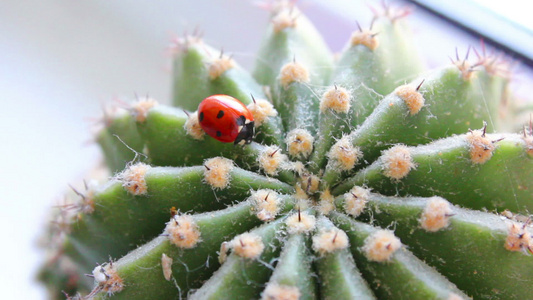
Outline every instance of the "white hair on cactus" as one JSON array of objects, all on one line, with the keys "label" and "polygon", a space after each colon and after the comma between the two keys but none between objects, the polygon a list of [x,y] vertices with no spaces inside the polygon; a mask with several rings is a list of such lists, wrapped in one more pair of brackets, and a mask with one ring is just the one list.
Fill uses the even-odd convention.
[{"label": "white hair on cactus", "polygon": [[393,254],[401,247],[401,243],[399,239],[394,235],[392,231],[388,230],[378,230],[372,234],[367,237],[364,242],[362,249],[364,253],[368,260],[372,261],[383,262],[390,260]]},{"label": "white hair on cactus", "polygon": [[226,158],[220,157],[215,157],[205,161],[204,164],[205,169],[204,172],[204,176],[205,182],[212,186],[213,188],[222,189],[226,188],[229,184],[231,179],[231,172],[233,168],[233,161]]}]

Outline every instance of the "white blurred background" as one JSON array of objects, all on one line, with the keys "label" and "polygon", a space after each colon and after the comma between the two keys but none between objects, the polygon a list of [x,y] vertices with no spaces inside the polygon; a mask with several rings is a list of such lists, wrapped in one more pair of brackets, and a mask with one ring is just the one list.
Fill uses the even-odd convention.
[{"label": "white blurred background", "polygon": [[[59,202],[69,183],[77,184],[82,181],[84,175],[100,158],[99,149],[91,142],[90,125],[101,115],[101,104],[114,98],[133,99],[135,94],[143,95],[148,94],[162,102],[166,102],[170,95],[169,58],[165,51],[172,37],[199,26],[209,44],[233,54],[237,61],[251,69],[267,18],[267,12],[258,8],[255,2],[243,0],[196,1],[174,0],[149,1],[135,0],[99,0],[83,1],[61,0],[1,0],[0,5],[0,102],[4,110],[0,112],[0,138],[5,143],[0,155],[2,170],[0,174],[0,229],[2,240],[0,254],[0,288],[3,299],[46,299],[44,289],[33,280],[42,256],[36,245],[50,207]],[[368,27],[369,21],[367,4],[374,1],[335,0],[325,1],[300,0],[298,5],[315,22],[334,52],[340,50],[352,30],[356,29],[355,20]],[[448,56],[454,55],[456,46],[463,54],[469,45],[479,45],[479,41],[421,11],[416,9],[411,19],[415,32],[424,43],[419,43],[431,66],[448,63]],[[518,80],[516,87],[520,93],[527,94],[527,86],[532,84],[526,80]]]}]

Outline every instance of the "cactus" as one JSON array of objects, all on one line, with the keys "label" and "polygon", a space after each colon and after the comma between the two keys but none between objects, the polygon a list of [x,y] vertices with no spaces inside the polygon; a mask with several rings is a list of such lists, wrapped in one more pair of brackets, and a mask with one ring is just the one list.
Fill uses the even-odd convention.
[{"label": "cactus", "polygon": [[[413,46],[403,11],[386,6],[368,28],[357,27],[336,61],[312,24],[294,5],[281,2],[271,7],[271,19],[253,71],[244,70],[230,57],[206,45],[198,36],[185,36],[177,40],[174,49],[174,71],[172,107],[149,99],[139,99],[123,113],[107,114],[96,140],[101,146],[112,179],[92,181],[66,195],[66,204],[52,213],[53,221],[46,232],[48,257],[38,276],[50,291],[50,298],[112,299],[360,299],[528,299],[533,292],[533,237],[528,214],[533,208],[533,130],[531,122],[519,133],[498,133],[509,97],[506,63],[482,50],[463,59],[457,55],[449,66],[427,71]],[[252,143],[245,145],[224,144],[205,134],[199,125],[198,104],[212,94],[228,94],[242,101],[254,116],[256,134]]]}]

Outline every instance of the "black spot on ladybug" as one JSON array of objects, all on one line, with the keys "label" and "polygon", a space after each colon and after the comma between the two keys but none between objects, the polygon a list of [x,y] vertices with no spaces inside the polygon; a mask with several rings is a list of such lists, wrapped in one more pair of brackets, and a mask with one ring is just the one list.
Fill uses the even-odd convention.
[{"label": "black spot on ladybug", "polygon": [[219,119],[223,117],[224,115],[224,111],[222,110],[220,110],[217,115],[216,117]]},{"label": "black spot on ladybug", "polygon": [[202,122],[204,118],[204,114],[202,111],[199,116],[199,121]]},{"label": "black spot on ladybug", "polygon": [[221,137],[222,135],[221,131],[216,131],[216,135],[217,137]]},{"label": "black spot on ladybug", "polygon": [[237,118],[237,120],[236,121],[238,126],[242,126],[244,125],[246,120],[245,116],[241,115]]}]

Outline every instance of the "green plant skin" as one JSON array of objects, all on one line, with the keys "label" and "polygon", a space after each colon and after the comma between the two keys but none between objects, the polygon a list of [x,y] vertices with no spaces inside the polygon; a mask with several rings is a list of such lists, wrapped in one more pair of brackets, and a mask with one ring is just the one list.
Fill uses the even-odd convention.
[{"label": "green plant skin", "polygon": [[[201,165],[205,159],[216,156],[221,156],[232,159],[239,165],[251,170],[258,170],[258,156],[264,148],[261,144],[255,143],[245,147],[231,143],[222,143],[209,136],[205,135],[202,140],[197,140],[188,135],[184,127],[188,117],[184,112],[179,109],[160,105],[149,110],[145,121],[137,124],[141,136],[145,141],[151,164],[159,166],[168,166]],[[284,178],[288,183],[295,182],[294,175],[282,171],[279,176]],[[281,130],[270,127],[277,132],[281,132]],[[274,135],[270,135],[275,140],[277,140]],[[202,152],[197,150],[202,148]]]},{"label": "green plant skin", "polygon": [[327,110],[319,113],[317,140],[315,143],[314,149],[309,159],[309,168],[311,172],[318,174],[323,170],[328,160],[327,154],[331,147],[335,142],[336,139],[340,139],[344,134],[348,134],[351,129],[349,118],[350,113],[335,112],[328,108]]},{"label": "green plant skin", "polygon": [[359,219],[364,222],[374,220],[375,224],[385,228],[394,224],[395,232],[415,255],[434,267],[462,290],[478,299],[492,299],[496,297],[503,299],[527,299],[533,292],[533,261],[531,257],[521,252],[512,252],[503,248],[508,234],[508,222],[495,214],[453,207],[449,226],[436,232],[428,232],[420,227],[419,220],[429,198],[409,198],[387,197],[372,193],[368,200],[368,208]]},{"label": "green plant skin", "polygon": [[270,117],[264,122],[259,126],[255,127],[255,136],[254,140],[264,145],[279,145],[281,149],[285,149],[285,142],[283,138],[283,126],[281,118],[280,119],[279,115],[274,117]]},{"label": "green plant skin", "polygon": [[296,8],[292,13],[298,16],[298,24],[295,28],[290,27],[276,33],[273,28],[273,24],[269,24],[265,36],[257,54],[256,64],[252,73],[259,84],[274,87],[277,78],[283,65],[294,61],[306,67],[310,73],[311,83],[321,85],[327,84],[333,67],[333,61],[331,53],[328,47],[320,34],[305,16],[304,17]]},{"label": "green plant skin", "polygon": [[482,164],[475,164],[470,161],[469,146],[465,139],[465,135],[451,137],[426,145],[411,147],[411,155],[416,166],[407,176],[399,180],[391,179],[382,174],[382,159],[378,160],[332,190],[333,195],[339,195],[346,192],[355,185],[366,185],[386,195],[403,195],[428,196],[438,195],[455,204],[474,209],[502,210],[508,209],[514,212],[526,213],[533,210],[530,187],[533,180],[533,160],[526,152],[526,146],[521,136],[509,134],[505,135],[493,134],[488,136],[490,140],[495,141],[503,137],[504,139],[498,142],[491,159]]},{"label": "green plant skin", "polygon": [[[321,255],[318,252],[314,263],[320,279],[320,298],[323,299],[369,299],[376,299],[372,291],[358,269],[350,252],[349,248],[345,248]],[[317,231],[336,228],[328,219],[320,216],[317,227]]]},{"label": "green plant skin", "polygon": [[[122,256],[144,241],[148,241],[159,234],[164,229],[164,223],[168,220],[170,213],[170,208],[174,207],[183,212],[191,211],[198,212],[221,209],[239,199],[247,198],[251,189],[267,188],[284,193],[293,193],[293,188],[285,183],[237,168],[232,169],[230,186],[225,189],[214,190],[210,185],[204,183],[204,166],[179,168],[165,167],[154,167],[147,171],[145,178],[148,191],[146,195],[133,196],[122,187],[122,182],[115,180],[111,181],[93,196],[95,211],[84,215],[73,226],[72,231],[65,245],[65,252],[86,268],[93,267],[95,262],[103,262],[108,260],[109,256],[117,258]],[[136,227],[131,225],[137,223]]]},{"label": "green plant skin", "polygon": [[387,18],[381,17],[374,20],[372,32],[378,33],[376,37],[379,42],[378,47],[373,51],[362,45],[353,46],[349,43],[343,51],[336,65],[332,82],[351,91],[354,99],[351,110],[351,122],[354,128],[365,120],[367,116],[371,114],[374,108],[384,96],[390,93],[398,86],[413,79],[425,69],[412,40],[410,32],[404,20],[396,20],[392,22]]},{"label": "green plant skin", "polygon": [[301,300],[308,299],[317,299],[318,293],[316,280],[312,267],[312,261],[313,257],[309,251],[310,241],[308,235],[300,234],[291,234],[284,241],[281,253],[275,269],[267,285],[275,284],[298,288]]},{"label": "green plant skin", "polygon": [[108,124],[97,135],[96,140],[100,146],[105,157],[105,162],[111,172],[114,173],[122,171],[130,161],[134,160],[136,153],[131,150],[133,149],[141,154],[145,143],[139,136],[135,119],[130,113],[125,113],[123,114],[108,120],[103,120]]},{"label": "green plant skin", "polygon": [[[221,243],[232,238],[237,231],[250,229],[263,223],[251,212],[253,206],[252,202],[246,201],[222,210],[200,214],[191,215],[201,234],[201,241],[192,249],[182,249],[177,247],[169,241],[167,237],[163,235],[156,238],[150,242],[134,250],[114,264],[118,274],[123,280],[126,287],[123,291],[115,295],[114,299],[170,299],[178,297],[186,297],[191,290],[199,288],[220,265],[217,258],[217,252],[220,248]],[[161,265],[161,258],[163,253],[169,257],[173,258],[172,269],[172,276],[169,281],[165,280]],[[284,210],[290,210],[293,200],[289,197],[283,197]]]},{"label": "green plant skin", "polygon": [[276,106],[278,109],[285,128],[301,129],[305,129],[312,135],[316,135],[317,130],[316,125],[318,121],[318,115],[319,99],[314,90],[308,83],[298,82],[292,82],[287,88],[280,85],[276,86],[276,88],[278,99],[283,99],[282,102],[278,102]]},{"label": "green plant skin", "polygon": [[260,293],[265,283],[272,273],[273,268],[270,264],[273,259],[279,256],[280,250],[280,233],[284,226],[284,222],[285,218],[281,218],[250,231],[260,236],[265,247],[262,253],[258,259],[249,259],[240,257],[234,253],[230,254],[227,259],[222,265],[204,285],[190,296],[190,300],[199,299],[251,299],[257,297]]},{"label": "green plant skin", "polygon": [[211,95],[209,80],[208,64],[211,60],[219,56],[220,52],[201,42],[185,42],[186,50],[182,51],[181,45],[178,45],[173,64],[173,78],[172,101],[175,106],[191,111],[195,111],[202,100]]},{"label": "green plant skin", "polygon": [[[508,82],[500,77],[492,76],[481,69],[468,79],[464,79],[462,73],[456,66],[451,65],[434,71],[425,77],[414,80],[411,84],[414,88],[424,81],[419,90],[425,100],[424,106],[418,113],[411,115],[405,101],[394,92],[385,97],[360,126],[349,135],[353,145],[361,150],[363,154],[358,165],[349,173],[353,173],[379,157],[381,151],[386,149],[395,144],[416,145],[422,144],[452,135],[466,132],[475,125],[481,127],[484,121],[496,119],[497,110],[493,107],[498,104],[505,93],[504,88]],[[326,168],[324,178],[324,185],[334,185],[343,175],[330,166]],[[317,164],[323,168],[326,160],[324,154]],[[441,124],[450,124],[445,127]],[[314,157],[320,157],[319,153]]]},{"label": "green plant skin", "polygon": [[254,80],[248,72],[237,65],[221,74],[220,76],[215,79],[211,79],[210,86],[211,94],[224,94],[229,95],[238,99],[243,103],[247,105],[253,102],[252,95],[257,99],[266,99],[266,97],[261,86]]},{"label": "green plant skin", "polygon": [[378,299],[447,299],[453,294],[467,299],[468,297],[458,289],[443,276],[417,258],[408,250],[403,246],[394,253],[389,261],[385,262],[377,262],[369,261],[362,252],[361,248],[366,238],[379,229],[370,225],[358,222],[343,214],[334,211],[330,215],[331,219],[335,225],[346,232],[350,240],[350,248],[356,264],[369,284]]},{"label": "green plant skin", "polygon": [[[426,68],[417,54],[409,29],[406,25],[404,20],[398,20],[391,22],[386,18],[382,17],[374,20],[372,32],[378,33],[377,38],[379,45],[374,51],[363,45],[354,46],[348,43],[343,50],[333,72],[333,78],[332,82],[335,86],[346,88],[351,94],[351,106],[347,114],[342,113],[338,114],[328,112],[320,114],[320,123],[317,142],[311,160],[310,170],[315,173],[324,168],[327,160],[326,154],[335,141],[361,124],[373,112],[375,107],[379,104],[384,96],[390,93],[398,86],[413,79]],[[375,136],[372,137],[371,141],[375,141]],[[338,173],[338,171],[331,171],[331,173]],[[444,137],[440,135],[436,138]]]},{"label": "green plant skin", "polygon": [[[174,76],[173,105],[189,111],[196,111],[201,101],[208,96],[215,94],[225,94],[234,97],[246,105],[251,104],[254,99],[267,99],[262,86],[257,83],[247,71],[242,68],[232,60],[234,66],[224,72],[216,78],[211,78],[209,74],[208,67],[212,62],[221,56],[214,49],[200,41],[192,43],[186,50],[180,49],[174,57]],[[279,144],[283,142],[281,122],[277,116],[271,116],[260,127],[255,129],[258,133],[254,140],[260,141],[266,144]]]},{"label": "green plant skin", "polygon": [[[258,99],[266,99],[262,86],[257,83],[249,73],[232,60],[234,66],[215,78],[211,78],[209,74],[209,65],[219,58],[224,57],[216,50],[200,41],[189,42],[186,50],[178,49],[177,53],[174,57],[174,88],[173,105],[191,111],[195,111],[202,99],[214,94],[224,94],[229,95],[238,99],[246,105],[252,103],[252,96]],[[196,88],[189,88],[192,86]]]},{"label": "green plant skin", "polygon": [[368,285],[364,280],[356,266],[353,258],[349,250],[346,249],[318,258],[316,265],[321,281],[320,291],[322,299],[376,299]]},{"label": "green plant skin", "polygon": [[491,132],[515,130],[519,129],[514,127],[510,124],[505,124],[505,122],[512,123],[517,123],[509,120],[505,121],[501,114],[506,114],[509,109],[511,94],[509,88],[510,79],[506,76],[498,73],[494,74],[490,72],[484,67],[476,70],[474,73],[477,78],[482,89],[480,91],[487,101],[484,101],[486,111],[490,112],[490,119],[484,120],[488,122],[487,132]]},{"label": "green plant skin", "polygon": [[[206,135],[202,140],[197,140],[188,135],[184,127],[185,123],[188,118],[186,114],[179,109],[160,105],[149,110],[145,122],[138,124],[140,134],[145,139],[148,153],[152,164],[162,166],[202,165],[205,159],[216,156],[223,156],[229,158],[236,158],[239,164],[239,157],[243,157],[244,152],[249,148],[235,146],[231,143],[222,143]],[[252,163],[252,159],[245,162]],[[197,150],[202,148],[202,152]]]}]

